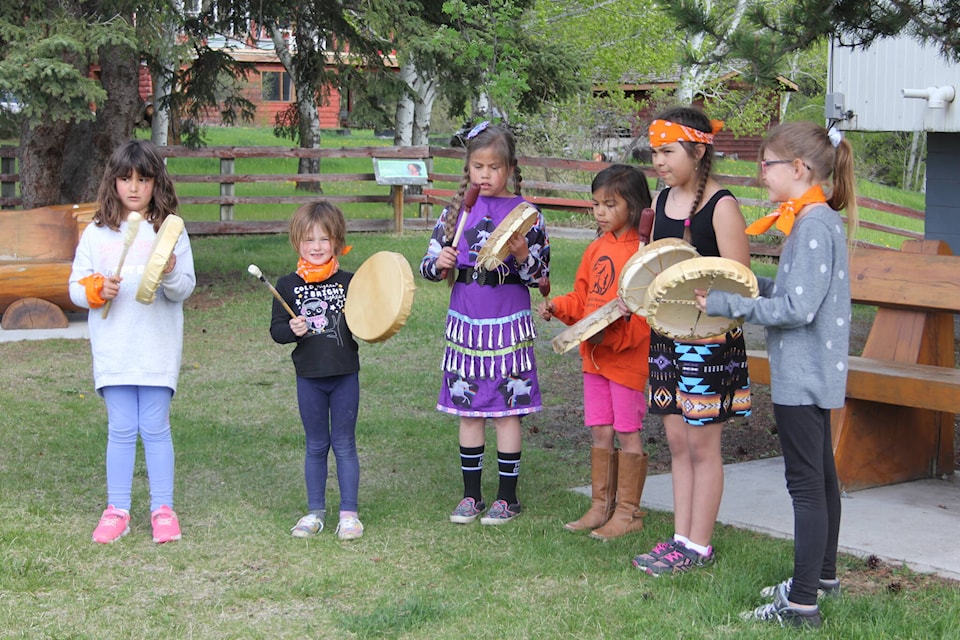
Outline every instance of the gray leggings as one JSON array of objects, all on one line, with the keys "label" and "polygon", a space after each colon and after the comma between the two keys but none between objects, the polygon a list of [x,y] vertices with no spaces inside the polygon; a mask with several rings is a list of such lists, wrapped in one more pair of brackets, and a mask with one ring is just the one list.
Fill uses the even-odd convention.
[{"label": "gray leggings", "polygon": [[774,413],[784,458],[786,484],[793,502],[794,518],[794,574],[789,600],[797,604],[815,605],[819,579],[832,580],[836,578],[837,551],[841,511],[839,488],[832,447],[830,411],[813,405],[793,406],[774,404]]}]

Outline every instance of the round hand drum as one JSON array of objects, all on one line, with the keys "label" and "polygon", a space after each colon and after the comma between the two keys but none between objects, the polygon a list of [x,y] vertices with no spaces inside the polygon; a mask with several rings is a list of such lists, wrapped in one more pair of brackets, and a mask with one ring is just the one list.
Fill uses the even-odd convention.
[{"label": "round hand drum", "polygon": [[651,328],[662,334],[677,340],[697,340],[722,335],[741,324],[741,320],[709,315],[698,310],[695,303],[695,290],[700,289],[709,292],[713,290],[727,291],[748,297],[756,297],[758,293],[758,282],[752,271],[737,261],[718,257],[698,257],[676,264],[666,269],[657,276],[646,291],[647,321]]},{"label": "round hand drum", "polygon": [[657,276],[666,269],[681,262],[694,258],[699,255],[694,247],[685,241],[674,238],[666,238],[649,243],[630,258],[621,270],[618,289],[618,293],[632,313],[646,317],[645,295],[648,288]]},{"label": "round hand drum", "polygon": [[158,288],[168,261],[184,228],[184,221],[180,216],[170,214],[165,218],[158,231],[136,293],[136,301],[148,305],[154,302]]},{"label": "round hand drum", "polygon": [[526,203],[522,203],[516,207],[501,221],[490,235],[479,252],[475,264],[476,268],[493,271],[501,267],[509,252],[508,243],[513,234],[525,235],[535,223],[539,212],[536,208]]},{"label": "round hand drum", "polygon": [[395,335],[405,323],[411,312],[415,288],[412,271],[405,257],[395,252],[381,251],[370,256],[355,272],[348,289],[344,311],[348,325],[354,336],[370,343],[382,342]]},{"label": "round hand drum", "polygon": [[[647,315],[643,305],[645,292],[652,281],[666,267],[697,256],[696,250],[689,244],[681,240],[669,238],[653,242],[642,247],[623,265],[618,282],[618,295],[624,299],[631,312],[643,316]],[[552,343],[555,353],[564,353],[604,329],[622,316],[616,300],[612,300],[594,311],[566,329],[553,339]]]}]

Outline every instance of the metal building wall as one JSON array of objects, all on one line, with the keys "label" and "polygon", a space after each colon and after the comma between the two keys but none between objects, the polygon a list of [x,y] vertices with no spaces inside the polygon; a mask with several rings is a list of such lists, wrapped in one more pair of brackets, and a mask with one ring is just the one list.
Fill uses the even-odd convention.
[{"label": "metal building wall", "polygon": [[925,237],[932,239],[941,239],[947,241],[955,255],[960,255],[960,133],[928,133],[927,138],[927,184],[925,214]]},{"label": "metal building wall", "polygon": [[[840,128],[861,131],[926,131],[960,132],[960,65],[946,61],[936,48],[922,45],[913,38],[881,39],[865,49],[833,46],[828,74],[828,93],[843,94],[843,107],[840,112],[852,112],[852,117],[840,123]],[[925,99],[903,97],[903,89],[924,90],[928,87],[953,86],[957,94],[952,103],[947,103],[941,108],[931,108]]]}]

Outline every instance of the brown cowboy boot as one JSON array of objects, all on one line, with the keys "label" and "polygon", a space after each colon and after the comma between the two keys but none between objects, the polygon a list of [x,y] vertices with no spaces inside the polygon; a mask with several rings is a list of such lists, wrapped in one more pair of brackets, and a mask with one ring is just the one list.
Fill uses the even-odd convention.
[{"label": "brown cowboy boot", "polygon": [[620,451],[619,456],[619,462],[617,496],[616,506],[612,517],[601,527],[591,532],[590,536],[595,539],[606,540],[622,536],[628,533],[642,530],[644,525],[643,517],[645,513],[639,507],[643,488],[647,474],[648,458],[647,453],[637,454]]},{"label": "brown cowboy boot", "polygon": [[615,505],[617,470],[617,450],[593,447],[591,451],[592,493],[592,504],[588,511],[578,520],[567,523],[563,526],[570,531],[578,531],[594,529],[602,525],[608,521],[613,513]]}]

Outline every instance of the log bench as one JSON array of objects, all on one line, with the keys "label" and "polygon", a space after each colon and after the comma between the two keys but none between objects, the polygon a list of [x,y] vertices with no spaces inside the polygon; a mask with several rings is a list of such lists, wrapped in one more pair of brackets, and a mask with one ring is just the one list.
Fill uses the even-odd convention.
[{"label": "log bench", "polygon": [[68,282],[80,234],[91,220],[96,210],[94,202],[74,205],[58,205],[27,210],[0,210],[0,311],[3,315],[0,325],[4,329],[38,329],[61,328],[69,326],[65,311],[80,311],[70,300]]},{"label": "log bench", "polygon": [[[852,302],[878,307],[861,356],[850,356],[844,408],[832,412],[833,447],[841,489],[850,491],[924,478],[933,478],[954,473],[954,436],[955,414],[960,413],[960,371],[956,367],[954,314],[960,313],[960,258],[953,256],[946,242],[907,240],[899,251],[857,247],[849,265]],[[751,381],[769,385],[770,377],[766,351],[747,351]]]}]

